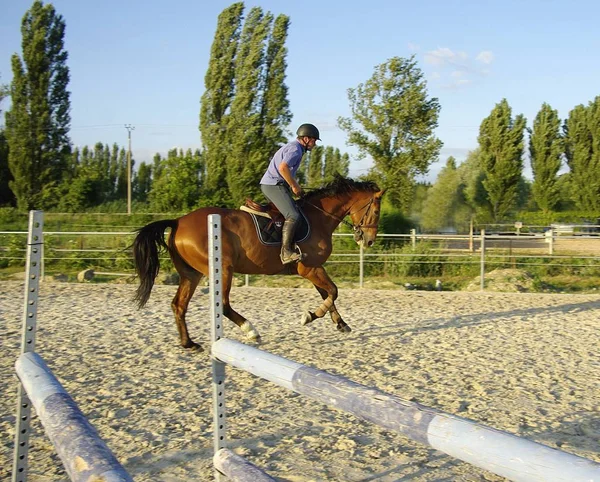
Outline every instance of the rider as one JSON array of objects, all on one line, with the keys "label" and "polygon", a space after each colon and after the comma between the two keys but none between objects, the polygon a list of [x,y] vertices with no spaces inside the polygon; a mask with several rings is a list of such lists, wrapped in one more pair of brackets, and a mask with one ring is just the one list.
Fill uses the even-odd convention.
[{"label": "rider", "polygon": [[294,234],[300,214],[292,197],[292,193],[299,197],[304,193],[295,178],[295,174],[301,162],[304,153],[313,149],[316,143],[320,138],[319,130],[312,124],[305,123],[296,130],[297,138],[282,147],[276,152],[260,182],[262,192],[281,212],[285,219],[282,229],[282,247],[280,257],[283,264],[301,261],[303,257],[292,248]]}]

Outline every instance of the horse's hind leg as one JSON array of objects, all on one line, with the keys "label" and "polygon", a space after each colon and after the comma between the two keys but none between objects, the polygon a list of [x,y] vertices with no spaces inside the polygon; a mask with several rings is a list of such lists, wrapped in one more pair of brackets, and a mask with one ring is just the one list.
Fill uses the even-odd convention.
[{"label": "horse's hind leg", "polygon": [[317,319],[322,317],[329,312],[333,321],[336,325],[337,329],[342,332],[350,332],[351,328],[344,322],[335,305],[335,301],[338,296],[338,291],[337,287],[322,267],[312,268],[307,268],[299,265],[298,273],[303,277],[311,281],[323,298],[323,302],[314,312],[308,311],[303,314],[302,322],[303,326]]},{"label": "horse's hind leg", "polygon": [[184,273],[180,272],[180,283],[176,294],[172,301],[171,306],[175,316],[175,320],[179,334],[182,347],[187,348],[192,348],[201,351],[202,349],[200,345],[192,341],[189,335],[185,318],[189,303],[202,276],[200,272],[188,272]]},{"label": "horse's hind leg", "polygon": [[231,290],[233,275],[233,267],[223,267],[223,277],[222,281],[223,285],[223,294],[222,298],[223,302],[223,315],[235,323],[244,333],[248,339],[259,343],[261,338],[259,333],[252,324],[252,323],[237,312],[232,308],[231,308],[229,295]]}]

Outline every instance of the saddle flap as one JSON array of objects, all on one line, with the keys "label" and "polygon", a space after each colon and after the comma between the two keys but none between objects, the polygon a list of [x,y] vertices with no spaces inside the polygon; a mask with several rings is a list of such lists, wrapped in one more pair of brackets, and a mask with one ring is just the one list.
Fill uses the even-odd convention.
[{"label": "saddle flap", "polygon": [[267,215],[271,218],[274,223],[284,223],[284,217],[279,211],[273,203],[263,204],[258,203],[247,197],[245,201],[245,206],[256,212],[268,214]]}]

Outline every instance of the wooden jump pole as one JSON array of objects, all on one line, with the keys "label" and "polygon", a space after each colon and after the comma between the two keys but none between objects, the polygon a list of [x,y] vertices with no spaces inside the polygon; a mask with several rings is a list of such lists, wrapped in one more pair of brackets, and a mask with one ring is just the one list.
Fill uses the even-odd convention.
[{"label": "wooden jump pole", "polygon": [[15,365],[18,376],[42,423],[47,434],[54,446],[71,480],[75,482],[88,482],[92,480],[107,482],[134,482],[126,472],[66,391],[39,355],[33,352],[21,354]]},{"label": "wooden jump pole", "polygon": [[[454,457],[517,482],[587,482],[600,480],[600,464],[584,458],[548,447],[544,445],[403,399],[349,380],[284,358],[230,339],[221,337],[213,342],[211,350],[212,358],[231,365],[330,406],[346,411],[382,427],[399,433]],[[220,236],[220,232],[216,234],[209,218],[209,237]],[[214,274],[211,270],[210,281]]]}]

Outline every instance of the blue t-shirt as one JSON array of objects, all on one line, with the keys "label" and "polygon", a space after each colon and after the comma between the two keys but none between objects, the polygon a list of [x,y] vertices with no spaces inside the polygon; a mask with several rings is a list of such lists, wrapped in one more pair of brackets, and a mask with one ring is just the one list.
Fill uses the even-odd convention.
[{"label": "blue t-shirt", "polygon": [[301,162],[304,153],[304,149],[298,140],[293,140],[279,149],[275,154],[270,162],[268,167],[259,184],[271,185],[275,185],[279,183],[287,184],[285,180],[281,175],[279,171],[279,166],[283,163],[287,164],[293,177],[295,177],[295,174]]}]

